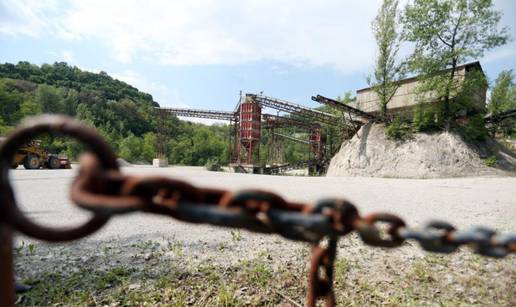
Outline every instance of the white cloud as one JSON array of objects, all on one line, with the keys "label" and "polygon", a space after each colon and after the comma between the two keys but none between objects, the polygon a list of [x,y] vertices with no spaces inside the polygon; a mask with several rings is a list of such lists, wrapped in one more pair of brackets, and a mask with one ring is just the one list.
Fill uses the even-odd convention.
[{"label": "white cloud", "polygon": [[186,1],[151,0],[144,2],[134,0],[70,0],[65,7],[56,8],[50,5],[48,11],[36,1],[17,6],[17,12],[28,12],[26,20],[34,20],[33,24],[28,24],[25,34],[40,35],[48,30],[42,30],[44,24],[54,34],[65,39],[92,39],[110,47],[112,58],[124,63],[129,63],[135,60],[143,60],[173,65],[237,64],[263,60],[271,60],[298,66],[329,66],[351,73],[362,69],[371,62],[374,50],[374,41],[370,32],[370,21],[375,15],[379,1],[370,2],[291,0],[279,2],[270,0],[256,1],[235,1],[198,0]]},{"label": "white cloud", "polygon": [[51,26],[48,21],[49,15],[53,13],[57,9],[57,5],[56,1],[52,0],[30,1],[32,0],[0,0],[0,34],[9,36],[24,35],[35,37],[39,36],[44,28]]},{"label": "white cloud", "polygon": [[[60,2],[53,0],[0,0],[0,35],[24,35],[37,36],[52,35],[68,40],[79,40],[86,39],[97,44],[107,46],[113,59],[122,63],[130,63],[134,61],[145,61],[169,65],[239,64],[262,60],[267,60],[302,67],[327,66],[349,73],[369,71],[372,66],[376,47],[371,32],[370,24],[380,5],[380,0],[369,1],[313,0],[288,0],[282,1],[264,0],[244,1],[192,0],[186,1],[148,0],[144,2],[135,0],[71,0]],[[496,1],[496,6],[506,13],[501,23],[512,25],[513,36],[515,31],[512,1]],[[486,55],[486,61],[511,55],[512,45]],[[277,74],[287,73],[283,70],[275,70]],[[402,0],[399,7],[403,7],[407,0]]]}]

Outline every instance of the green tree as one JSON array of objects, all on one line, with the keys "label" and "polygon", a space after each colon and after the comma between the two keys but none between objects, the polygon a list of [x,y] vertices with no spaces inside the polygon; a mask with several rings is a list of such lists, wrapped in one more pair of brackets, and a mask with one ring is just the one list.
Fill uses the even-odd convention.
[{"label": "green tree", "polygon": [[19,119],[19,114],[20,104],[24,101],[24,97],[23,93],[17,92],[11,88],[11,80],[0,80],[0,115],[3,119],[6,124],[11,126],[16,124]]},{"label": "green tree", "polygon": [[43,84],[39,85],[35,92],[35,99],[38,104],[40,104],[42,109],[44,113],[63,113],[64,109],[63,104],[63,95],[61,91],[55,87],[48,85]]},{"label": "green tree", "polygon": [[20,113],[20,118],[22,118],[39,114],[41,114],[43,110],[42,109],[41,105],[35,101],[32,97],[27,98],[29,99],[24,100],[20,106],[19,115]]},{"label": "green tree", "polygon": [[146,162],[151,162],[157,156],[156,151],[156,143],[157,139],[156,134],[152,132],[147,132],[143,137],[143,139],[141,151],[141,156],[145,161]]},{"label": "green tree", "polygon": [[5,134],[9,129],[9,128],[6,124],[1,116],[0,117],[0,135]]},{"label": "green tree", "polygon": [[95,127],[95,118],[92,112],[85,103],[80,103],[77,108],[76,117],[79,120],[91,126]]},{"label": "green tree", "polygon": [[142,141],[143,140],[131,134],[123,139],[120,144],[119,155],[122,158],[130,162],[139,162],[141,159],[141,155]]},{"label": "green tree", "polygon": [[78,94],[77,90],[73,89],[69,89],[67,92],[63,102],[64,106],[63,111],[66,114],[71,116],[75,116],[77,107],[78,107],[79,101]]},{"label": "green tree", "polygon": [[[352,92],[350,91],[346,91],[343,96],[337,96],[336,100],[342,103],[347,105],[356,100],[356,97],[352,97]],[[323,111],[330,113],[336,111],[336,109],[328,106],[329,107],[321,111]]]},{"label": "green tree", "polygon": [[366,79],[378,97],[378,105],[381,115],[385,120],[387,117],[387,106],[394,95],[399,86],[398,81],[403,78],[403,64],[398,62],[396,58],[399,50],[400,38],[398,20],[398,0],[384,0],[378,14],[372,23],[372,28],[377,44],[378,52],[375,64],[374,74]]},{"label": "green tree", "polygon": [[[402,18],[404,39],[414,44],[415,48],[409,62],[411,70],[422,75],[421,92],[433,91],[441,103],[441,110],[446,129],[450,128],[450,120],[453,115],[450,106],[450,101],[460,90],[460,82],[456,75],[456,67],[462,62],[481,57],[485,51],[506,43],[509,38],[507,27],[499,29],[498,24],[502,14],[494,10],[492,0],[415,0],[406,6]],[[446,73],[442,72],[447,69]]]},{"label": "green tree", "polygon": [[514,75],[512,70],[503,70],[496,79],[495,84],[492,90],[490,100],[488,105],[488,109],[490,113],[494,115],[508,110],[516,108],[516,88],[514,82]]},{"label": "green tree", "polygon": [[[493,115],[509,110],[516,109],[516,85],[514,82],[514,75],[512,70],[503,70],[498,76],[495,82],[495,84],[492,90],[488,106],[489,112]],[[516,130],[516,121],[513,119],[507,119],[496,123],[493,127],[492,133],[495,135],[499,132],[505,137],[510,137]]]}]

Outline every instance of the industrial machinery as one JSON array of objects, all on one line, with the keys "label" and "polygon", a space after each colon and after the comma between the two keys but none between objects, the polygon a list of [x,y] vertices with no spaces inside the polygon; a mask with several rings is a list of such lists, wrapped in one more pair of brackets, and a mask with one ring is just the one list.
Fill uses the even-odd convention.
[{"label": "industrial machinery", "polygon": [[[267,129],[269,133],[267,164],[271,167],[283,164],[284,153],[281,149],[280,138],[287,139],[291,141],[298,141],[309,146],[310,164],[320,170],[327,162],[325,140],[322,129],[322,124],[340,127],[343,132],[343,139],[348,139],[352,137],[364,122],[372,120],[373,116],[359,110],[321,96],[311,98],[321,103],[330,105],[349,115],[350,119],[346,120],[341,116],[328,113],[287,101],[259,94],[241,94],[240,99],[234,111],[201,110],[174,108],[159,108],[160,120],[164,120],[165,115],[172,114],[178,116],[204,118],[229,121],[229,142],[228,146],[229,162],[236,166],[244,167],[249,171],[255,172],[255,168],[264,168],[259,159],[260,145],[263,137],[262,130]],[[290,136],[279,134],[277,129],[291,127],[307,131],[309,140],[299,140]],[[269,109],[277,110],[278,115],[264,113]],[[293,116],[279,116],[279,112],[287,113]]]},{"label": "industrial machinery", "polygon": [[[42,168],[55,169],[70,169],[71,165],[69,159],[65,156],[51,154],[47,151],[41,147],[41,141],[37,140],[33,140],[18,150],[15,156],[15,158],[12,164],[12,168],[17,168],[20,164],[24,166],[25,169],[38,169]],[[2,140],[0,138],[0,143]]]}]

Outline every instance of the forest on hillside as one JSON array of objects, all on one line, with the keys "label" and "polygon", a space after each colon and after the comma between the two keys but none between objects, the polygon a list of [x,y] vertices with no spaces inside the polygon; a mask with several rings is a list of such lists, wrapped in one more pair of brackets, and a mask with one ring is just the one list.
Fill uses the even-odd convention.
[{"label": "forest on hillside", "polygon": [[[140,91],[131,85],[113,78],[104,72],[97,73],[87,72],[63,62],[51,64],[36,65],[28,62],[20,62],[16,64],[0,64],[0,135],[5,134],[26,117],[44,113],[63,114],[76,118],[97,129],[107,140],[121,158],[134,163],[149,163],[157,156],[156,149],[158,117],[155,107],[160,106],[153,99],[151,95]],[[207,125],[180,120],[173,115],[166,120],[165,130],[168,140],[166,146],[167,156],[170,164],[201,165],[215,161],[221,164],[227,164],[229,160],[228,146],[229,128],[226,124]],[[54,153],[65,153],[74,160],[83,148],[71,140],[64,139],[42,138],[44,146]],[[285,162],[293,162],[308,159],[308,149],[306,145],[285,141]],[[260,150],[260,161],[267,161],[267,151]],[[268,135],[265,131],[261,142],[265,148],[268,141]],[[287,133],[297,133],[293,127]],[[334,133],[334,141],[339,137]]]},{"label": "forest on hillside", "polygon": [[[26,117],[43,113],[64,114],[78,119],[96,128],[108,141],[119,156],[129,161],[148,163],[156,156],[156,147],[157,117],[155,107],[159,106],[153,99],[151,95],[140,91],[127,83],[114,79],[104,72],[96,73],[88,72],[62,62],[38,66],[27,62],[20,62],[16,64],[0,64],[0,134],[5,134]],[[166,122],[166,132],[168,136],[167,153],[170,163],[192,165],[204,165],[208,159],[216,159],[223,163],[227,163],[227,139],[228,129],[223,125],[208,126],[179,120],[172,115]],[[82,148],[70,140],[43,138],[44,144],[54,153],[66,153],[74,160]]]}]

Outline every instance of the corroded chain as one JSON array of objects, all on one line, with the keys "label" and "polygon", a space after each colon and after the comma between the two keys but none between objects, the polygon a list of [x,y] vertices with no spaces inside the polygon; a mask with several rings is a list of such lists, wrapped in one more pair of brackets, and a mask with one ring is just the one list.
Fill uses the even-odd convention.
[{"label": "corroded chain", "polygon": [[[123,175],[119,170],[112,150],[95,131],[67,118],[58,116],[47,116],[32,119],[13,132],[0,148],[0,204],[1,222],[29,236],[48,241],[61,241],[78,239],[96,231],[115,215],[138,211],[166,215],[182,221],[245,229],[256,232],[281,234],[285,238],[313,243],[307,304],[312,307],[319,298],[324,298],[328,307],[335,304],[333,289],[333,266],[338,238],[355,231],[367,245],[391,248],[401,246],[407,238],[419,242],[422,248],[428,251],[450,254],[462,245],[470,245],[477,254],[494,257],[502,257],[516,252],[516,234],[499,235],[493,230],[481,227],[459,232],[451,224],[441,221],[431,221],[420,229],[408,228],[403,220],[395,215],[384,213],[377,213],[361,216],[354,205],[344,200],[336,199],[327,199],[312,205],[288,202],[278,195],[260,190],[247,190],[236,192],[196,187],[184,181],[160,176],[140,177]],[[90,150],[81,157],[81,168],[71,187],[71,198],[79,206],[93,213],[91,220],[81,226],[70,229],[55,229],[37,225],[25,217],[18,208],[8,177],[8,169],[16,151],[22,144],[42,133],[73,136],[87,145]]]}]

